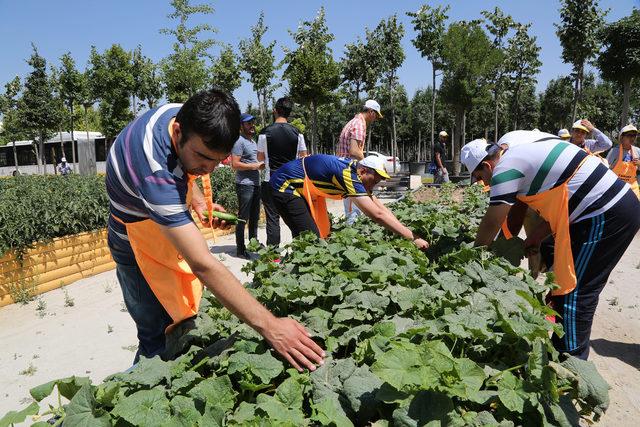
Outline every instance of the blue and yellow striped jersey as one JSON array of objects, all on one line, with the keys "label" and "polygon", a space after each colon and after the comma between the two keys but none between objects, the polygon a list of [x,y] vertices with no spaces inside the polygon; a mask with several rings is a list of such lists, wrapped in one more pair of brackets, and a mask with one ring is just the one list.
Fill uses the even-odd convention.
[{"label": "blue and yellow striped jersey", "polygon": [[369,195],[356,172],[357,161],[350,159],[331,155],[319,154],[291,161],[283,165],[271,175],[270,182],[273,189],[277,191],[301,196],[301,190],[304,180],[303,159],[306,171],[309,177],[318,189],[328,194],[339,195],[343,197],[362,196]]}]

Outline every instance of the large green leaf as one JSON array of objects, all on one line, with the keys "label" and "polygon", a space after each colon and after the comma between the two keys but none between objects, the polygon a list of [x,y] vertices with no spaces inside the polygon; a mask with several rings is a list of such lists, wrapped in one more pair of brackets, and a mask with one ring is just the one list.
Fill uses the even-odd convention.
[{"label": "large green leaf", "polygon": [[96,401],[93,392],[93,387],[89,385],[83,385],[80,389],[74,396],[65,408],[66,416],[64,422],[70,426],[91,427],[89,426],[102,427],[107,427],[113,425],[109,416],[104,410],[96,409]]},{"label": "large green leaf", "polygon": [[39,410],[39,406],[36,402],[32,402],[32,403],[23,409],[19,411],[10,411],[6,414],[0,419],[0,427],[8,427],[14,424],[18,424],[24,422],[28,416],[38,414]]},{"label": "large green leaf", "polygon": [[134,425],[147,426],[156,425],[160,425],[166,421],[171,415],[169,401],[162,390],[156,389],[139,391],[118,402],[112,411],[112,415],[121,418]]}]

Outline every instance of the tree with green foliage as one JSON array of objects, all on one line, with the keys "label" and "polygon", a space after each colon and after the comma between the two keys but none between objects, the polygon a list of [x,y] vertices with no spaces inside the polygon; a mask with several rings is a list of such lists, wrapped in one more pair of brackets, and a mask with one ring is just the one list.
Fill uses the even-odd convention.
[{"label": "tree with green foliage", "polygon": [[623,94],[622,113],[620,119],[620,128],[628,123],[631,88],[632,82],[640,80],[640,10],[634,8],[630,15],[605,26],[600,35],[600,39],[604,48],[597,60],[597,64],[604,78],[617,83],[623,87]]},{"label": "tree with green foliage", "polygon": [[446,30],[445,25],[445,21],[449,18],[447,14],[449,10],[449,6],[439,6],[434,8],[425,4],[416,12],[408,12],[407,15],[413,18],[411,21],[417,34],[412,43],[421,54],[421,56],[426,58],[430,61],[432,69],[432,89],[431,112],[431,147],[434,147],[435,131],[435,111],[437,91],[436,84],[437,71],[441,70],[443,61],[442,58],[443,38]]},{"label": "tree with green foliage", "polygon": [[559,11],[561,22],[555,26],[563,49],[562,58],[565,63],[572,64],[572,77],[574,85],[571,120],[575,121],[578,105],[581,100],[583,83],[586,63],[599,52],[600,41],[598,36],[604,24],[604,18],[608,12],[600,9],[598,5],[598,0],[561,0],[562,5]]},{"label": "tree with green foliage", "polygon": [[494,104],[494,142],[497,142],[499,135],[498,121],[501,108],[503,106],[504,90],[508,83],[509,78],[507,69],[509,60],[507,52],[507,35],[516,25],[511,16],[505,14],[500,8],[495,7],[493,11],[482,11],[481,13],[485,19],[485,23],[488,31],[493,37],[493,45],[500,57],[491,77],[491,81]]},{"label": "tree with green foliage", "polygon": [[38,52],[36,46],[32,44],[33,52],[28,62],[32,69],[31,73],[26,78],[22,95],[18,103],[18,111],[19,123],[29,138],[34,140],[34,150],[37,158],[38,172],[47,174],[46,159],[44,143],[58,127],[59,117],[55,99],[53,95],[54,90],[52,82],[48,73],[46,60]]},{"label": "tree with green foliage", "polygon": [[559,129],[568,127],[571,123],[571,108],[573,95],[572,80],[569,76],[563,76],[551,80],[547,85],[540,97],[540,115],[538,127],[542,130],[552,133],[556,133]]},{"label": "tree with green foliage", "polygon": [[451,106],[455,113],[454,144],[454,174],[458,175],[460,171],[459,154],[465,140],[466,113],[471,109],[475,101],[485,96],[490,87],[489,83],[493,75],[493,71],[498,65],[502,57],[476,20],[471,22],[457,22],[450,25],[443,41],[443,80],[439,91],[445,102]]},{"label": "tree with green foliage", "polygon": [[296,50],[287,50],[283,63],[288,64],[283,76],[289,83],[290,94],[296,102],[308,106],[311,112],[311,153],[317,153],[317,113],[318,107],[330,101],[333,96],[333,91],[340,85],[340,67],[333,58],[331,49],[328,45],[335,37],[329,31],[326,24],[324,8],[321,8],[315,18],[311,21],[304,21],[295,32],[289,31],[297,46]]},{"label": "tree with green foliage", "polygon": [[263,44],[263,38],[268,28],[264,23],[264,12],[261,12],[255,26],[251,27],[251,37],[240,41],[239,45],[240,55],[240,67],[248,76],[247,80],[252,86],[254,92],[256,93],[260,115],[260,126],[266,125],[267,116],[266,118],[267,101],[277,86],[272,85],[272,81],[278,68],[275,63],[274,48],[277,42],[273,41],[268,44]]},{"label": "tree with green foliage", "polygon": [[158,74],[158,68],[151,59],[143,55],[140,44],[133,52],[132,57],[132,74],[133,78],[132,101],[132,111],[135,116],[141,108],[136,100],[144,101],[148,108],[154,108],[157,103],[163,96],[162,85],[161,80]]},{"label": "tree with green foliage", "polygon": [[212,59],[208,51],[217,42],[212,38],[201,39],[202,33],[210,33],[214,34],[218,31],[209,24],[199,24],[192,27],[188,27],[188,22],[191,17],[198,14],[211,15],[214,11],[213,7],[207,4],[192,5],[189,0],[172,0],[171,4],[174,10],[167,18],[179,21],[175,29],[163,28],[159,33],[174,36],[176,40],[173,45],[173,53],[161,61],[161,65],[167,97],[170,102],[184,102],[192,95],[206,87],[210,80],[208,70],[207,61]]},{"label": "tree with green foliage", "polygon": [[87,73],[89,86],[91,92],[99,102],[101,130],[105,137],[106,149],[117,135],[133,117],[130,108],[130,98],[133,91],[134,81],[131,64],[131,54],[123,49],[120,45],[114,44],[102,54],[99,54],[95,47],[92,47]]},{"label": "tree with green foliage", "polygon": [[[69,51],[61,57],[61,67],[59,79],[60,87],[60,95],[69,112],[72,146],[74,147],[75,135],[74,137],[75,123],[74,117],[75,113],[74,108],[75,104],[81,100],[84,88],[83,75],[76,69],[75,61]],[[76,152],[75,147],[72,151],[72,160],[74,172],[76,172]]]},{"label": "tree with green foliage", "polygon": [[360,94],[364,91],[371,90],[378,79],[379,75],[377,68],[376,60],[370,46],[358,38],[356,42],[345,45],[345,51],[341,63],[341,70],[343,82],[347,85],[351,98],[348,102],[357,109],[361,107],[361,99]]},{"label": "tree with green foliage", "polygon": [[391,144],[391,154],[394,159],[393,166],[395,174],[397,167],[395,160],[398,151],[397,138],[397,128],[395,113],[395,88],[398,83],[398,70],[404,61],[405,57],[404,50],[401,43],[404,36],[404,28],[403,24],[399,23],[396,15],[393,15],[387,19],[380,22],[373,31],[367,34],[368,39],[367,44],[377,59],[384,84],[387,86],[387,90],[390,95],[390,112],[392,129]]},{"label": "tree with green foliage", "polygon": [[536,42],[536,37],[529,34],[530,23],[526,25],[518,24],[515,35],[509,39],[506,51],[506,69],[509,80],[508,83],[512,93],[512,100],[510,112],[515,113],[513,124],[513,130],[517,130],[519,122],[520,100],[520,95],[523,89],[534,85],[537,81],[536,76],[539,72],[542,63],[539,59],[539,53],[541,49]]},{"label": "tree with green foliage", "polygon": [[221,52],[219,57],[212,67],[211,73],[213,85],[218,87],[232,94],[241,84],[241,70],[235,53],[230,45],[227,45]]},{"label": "tree with green foliage", "polygon": [[5,91],[0,96],[0,114],[2,117],[2,125],[0,129],[0,145],[4,145],[10,142],[21,139],[25,136],[20,127],[18,117],[18,107],[19,95],[22,89],[21,79],[17,76],[12,80],[5,84]]}]

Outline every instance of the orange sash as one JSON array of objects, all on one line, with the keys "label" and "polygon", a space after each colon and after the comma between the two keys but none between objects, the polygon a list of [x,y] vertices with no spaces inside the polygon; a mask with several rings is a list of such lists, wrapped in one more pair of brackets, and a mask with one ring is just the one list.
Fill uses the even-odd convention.
[{"label": "orange sash", "polygon": [[[623,150],[621,143],[619,146],[619,153],[617,161],[612,170],[619,178],[629,184],[636,195],[640,200],[640,191],[637,179],[637,166],[632,162],[634,161],[628,162],[623,161],[623,157],[624,153]],[[633,161],[635,158],[632,145],[630,151]]]},{"label": "orange sash", "polygon": [[564,295],[569,293],[576,287],[577,281],[571,246],[571,240],[569,230],[568,200],[569,202],[568,183],[579,169],[587,158],[586,156],[573,173],[564,184],[554,188],[532,196],[518,196],[517,198],[534,210],[549,223],[554,237],[554,272],[559,289],[552,291],[552,295]]},{"label": "orange sash", "polygon": [[330,233],[331,224],[328,213],[326,203],[326,198],[337,200],[343,199],[341,195],[334,195],[328,194],[318,189],[307,175],[305,166],[304,157],[302,160],[302,165],[304,173],[304,179],[302,189],[302,195],[308,204],[311,215],[318,228],[321,238],[326,238]]}]

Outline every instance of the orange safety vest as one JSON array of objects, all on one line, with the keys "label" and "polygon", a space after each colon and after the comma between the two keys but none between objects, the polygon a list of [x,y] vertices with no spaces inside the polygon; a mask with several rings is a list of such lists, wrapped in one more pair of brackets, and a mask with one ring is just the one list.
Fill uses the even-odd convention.
[{"label": "orange safety vest", "polygon": [[326,198],[337,200],[343,199],[341,195],[336,195],[328,194],[318,189],[307,175],[305,165],[305,157],[301,160],[304,173],[304,179],[302,189],[302,195],[306,201],[309,207],[310,213],[319,231],[321,238],[326,238],[330,233],[331,225],[326,204]]},{"label": "orange safety vest", "polygon": [[[125,225],[127,233],[137,264],[145,279],[160,303],[174,322],[168,327],[166,332],[182,321],[196,315],[198,311],[203,289],[203,285],[193,273],[190,267],[172,243],[162,234],[158,225],[150,219],[131,223],[127,223],[112,215],[119,222]],[[213,207],[211,183],[209,175],[202,175],[202,179],[204,196],[207,202],[207,207],[209,214],[209,227],[213,219]],[[187,206],[191,203],[192,189],[196,176],[189,175],[187,189]]]},{"label": "orange safety vest", "polygon": [[549,223],[554,237],[554,272],[559,289],[553,290],[551,295],[564,295],[569,293],[576,287],[577,281],[571,246],[571,240],[569,230],[569,223],[568,204],[569,200],[568,183],[579,169],[588,157],[585,157],[565,183],[559,186],[535,195],[527,196],[517,196],[518,199],[525,203]]},{"label": "orange safety vest", "polygon": [[[624,152],[623,153],[622,143],[619,146],[619,153],[618,158],[612,170],[619,178],[629,184],[636,195],[640,200],[640,191],[637,179],[637,167],[633,161],[629,162],[622,161]],[[632,158],[632,160],[636,160],[632,146],[630,150]]]}]

